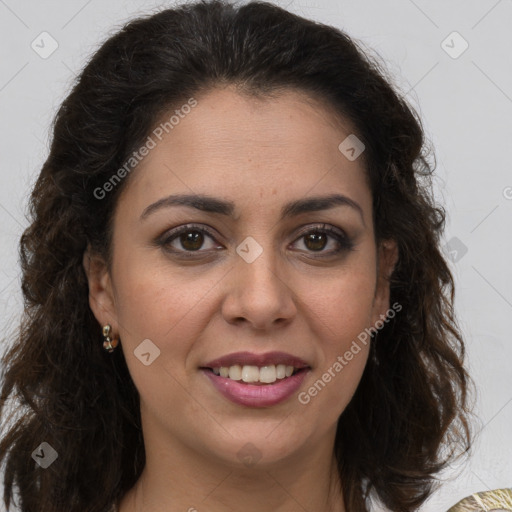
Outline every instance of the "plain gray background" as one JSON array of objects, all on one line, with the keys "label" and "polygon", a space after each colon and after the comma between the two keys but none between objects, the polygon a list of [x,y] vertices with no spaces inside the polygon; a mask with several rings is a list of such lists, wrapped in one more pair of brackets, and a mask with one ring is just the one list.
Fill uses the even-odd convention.
[{"label": "plain gray background", "polygon": [[[476,413],[481,417],[471,459],[440,476],[446,480],[441,489],[421,508],[422,512],[444,511],[458,500],[474,492],[512,486],[512,342],[509,323],[512,316],[512,167],[509,156],[512,143],[512,0],[451,1],[401,0],[384,1],[372,0],[285,0],[273,2],[298,14],[339,27],[382,56],[394,81],[421,115],[428,138],[434,146],[437,163],[436,193],[438,201],[446,206],[448,219],[443,243],[456,280],[456,308],[467,346],[467,364],[478,389]],[[0,181],[0,317],[3,337],[13,328],[22,306],[17,250],[18,240],[27,223],[25,212],[29,191],[47,155],[51,118],[69,90],[73,78],[102,41],[132,17],[173,3],[135,0],[74,0],[70,1],[0,0]],[[53,45],[59,45],[52,55],[40,55]]]}]

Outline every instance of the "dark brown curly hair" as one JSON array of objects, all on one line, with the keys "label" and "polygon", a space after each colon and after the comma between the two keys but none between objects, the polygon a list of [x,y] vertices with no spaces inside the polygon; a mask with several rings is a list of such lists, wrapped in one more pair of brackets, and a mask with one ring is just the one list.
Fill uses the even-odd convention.
[{"label": "dark brown curly hair", "polygon": [[[16,501],[22,512],[104,512],[136,483],[145,463],[138,393],[128,371],[122,349],[108,355],[101,346],[101,329],[88,304],[88,286],[82,260],[88,244],[111,265],[112,218],[118,196],[130,179],[129,175],[100,201],[94,194],[142,143],[165,112],[218,85],[234,84],[245,93],[263,96],[286,90],[302,91],[327,104],[334,114],[350,121],[366,147],[363,157],[372,194],[376,242],[394,238],[399,250],[399,259],[390,280],[390,301],[402,304],[404,308],[373,337],[369,359],[356,393],[339,419],[335,447],[347,511],[366,512],[373,495],[394,512],[415,511],[435,490],[436,474],[455,458],[468,453],[471,445],[469,390],[473,383],[464,367],[464,342],[454,313],[454,279],[439,246],[446,212],[433,201],[431,162],[420,118],[395,89],[379,59],[342,31],[295,15],[267,2],[251,2],[238,7],[218,0],[186,4],[133,20],[104,42],[82,71],[54,118],[51,148],[30,197],[30,224],[19,241],[25,314],[4,359],[0,401],[3,435],[0,444],[0,458],[4,471],[4,500],[8,508]],[[58,452],[58,460],[44,470],[30,456],[43,440]]]}]

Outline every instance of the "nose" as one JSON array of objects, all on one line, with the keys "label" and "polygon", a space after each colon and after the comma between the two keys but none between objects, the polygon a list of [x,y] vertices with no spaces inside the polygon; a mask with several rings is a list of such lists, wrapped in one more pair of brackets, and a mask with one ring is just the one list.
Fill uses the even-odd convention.
[{"label": "nose", "polygon": [[255,330],[268,330],[280,325],[288,324],[296,314],[295,295],[289,273],[284,271],[284,265],[270,249],[265,249],[255,260],[250,263],[237,255],[234,267],[228,275],[227,292],[222,305],[222,314],[227,322],[233,324],[248,324]]}]

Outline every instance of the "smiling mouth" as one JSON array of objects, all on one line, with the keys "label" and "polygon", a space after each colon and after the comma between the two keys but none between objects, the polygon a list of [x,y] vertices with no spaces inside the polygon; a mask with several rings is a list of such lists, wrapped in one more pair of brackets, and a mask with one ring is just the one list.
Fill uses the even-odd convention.
[{"label": "smiling mouth", "polygon": [[269,385],[288,378],[300,372],[306,371],[309,367],[298,368],[290,365],[279,364],[277,365],[267,365],[259,367],[254,365],[237,365],[209,368],[201,368],[211,372],[215,375],[245,384],[262,385]]}]

